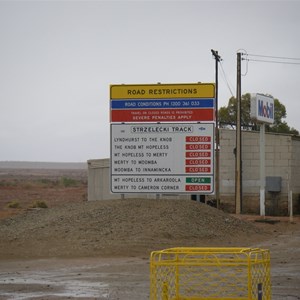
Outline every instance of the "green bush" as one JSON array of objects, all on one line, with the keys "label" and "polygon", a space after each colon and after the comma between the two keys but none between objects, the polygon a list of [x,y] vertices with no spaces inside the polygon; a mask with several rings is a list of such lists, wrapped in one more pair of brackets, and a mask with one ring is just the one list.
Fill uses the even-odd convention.
[{"label": "green bush", "polygon": [[15,201],[12,201],[8,203],[7,206],[9,208],[19,208],[20,206],[19,202]]},{"label": "green bush", "polygon": [[5,180],[1,180],[0,183],[0,187],[12,187],[17,186],[18,182],[17,180],[12,180],[14,181],[8,180],[9,181]]},{"label": "green bush", "polygon": [[66,177],[62,177],[61,180],[61,185],[63,185],[65,187],[73,187],[78,185],[78,181],[74,179]]},{"label": "green bush", "polygon": [[33,202],[31,206],[33,208],[48,208],[48,207],[46,203],[46,202],[40,200],[36,200],[38,201]]},{"label": "green bush", "polygon": [[0,183],[0,187],[7,187],[8,185],[8,184],[5,180],[1,180]]},{"label": "green bush", "polygon": [[31,189],[35,186],[34,185],[33,183],[28,181],[24,181],[22,184],[22,187],[27,190]]}]

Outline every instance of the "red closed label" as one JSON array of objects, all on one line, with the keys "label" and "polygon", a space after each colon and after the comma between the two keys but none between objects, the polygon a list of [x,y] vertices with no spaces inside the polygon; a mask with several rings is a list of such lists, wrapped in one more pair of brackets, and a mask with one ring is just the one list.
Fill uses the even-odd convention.
[{"label": "red closed label", "polygon": [[210,165],[211,161],[210,159],[187,159],[185,164],[188,165]]},{"label": "red closed label", "polygon": [[211,153],[206,151],[200,151],[202,152],[198,151],[200,152],[186,152],[186,157],[189,158],[205,157],[211,157]]},{"label": "red closed label", "polygon": [[211,187],[210,185],[186,185],[185,188],[186,191],[210,191]]},{"label": "red closed label", "polygon": [[204,142],[209,142],[211,141],[211,137],[209,136],[187,136],[186,138],[186,142],[193,142],[197,143]]},{"label": "red closed label", "polygon": [[210,167],[186,167],[185,170],[186,168],[186,173],[210,173],[211,169]]},{"label": "red closed label", "polygon": [[210,150],[211,148],[211,144],[186,144],[186,150]]}]

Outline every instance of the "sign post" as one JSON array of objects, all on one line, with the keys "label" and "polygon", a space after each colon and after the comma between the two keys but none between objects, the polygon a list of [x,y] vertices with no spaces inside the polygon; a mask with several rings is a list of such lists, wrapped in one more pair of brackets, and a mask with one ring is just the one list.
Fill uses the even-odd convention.
[{"label": "sign post", "polygon": [[270,124],[274,123],[274,101],[273,97],[260,94],[251,94],[251,107],[250,116],[260,122],[260,215],[265,217],[265,184],[266,186],[265,177],[265,123]]}]

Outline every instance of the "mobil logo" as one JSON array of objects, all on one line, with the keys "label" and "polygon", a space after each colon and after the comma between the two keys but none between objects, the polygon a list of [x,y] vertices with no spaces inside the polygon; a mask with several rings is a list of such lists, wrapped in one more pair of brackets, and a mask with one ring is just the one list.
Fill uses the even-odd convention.
[{"label": "mobil logo", "polygon": [[274,100],[272,96],[260,94],[252,94],[251,96],[250,109],[250,114],[251,118],[255,119],[260,122],[271,124],[274,122],[274,117],[275,111]]},{"label": "mobil logo", "polygon": [[260,100],[258,98],[258,116],[265,118],[272,119],[274,119],[274,103],[272,103],[268,101]]}]

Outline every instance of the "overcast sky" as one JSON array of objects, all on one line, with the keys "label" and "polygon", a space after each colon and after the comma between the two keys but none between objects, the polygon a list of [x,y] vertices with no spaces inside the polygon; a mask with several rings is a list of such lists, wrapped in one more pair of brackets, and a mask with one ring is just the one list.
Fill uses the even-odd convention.
[{"label": "overcast sky", "polygon": [[[211,54],[211,49],[218,50],[223,60],[222,65],[234,96],[236,95],[236,54],[239,49],[250,54],[295,58],[300,58],[300,1],[107,1],[2,1],[0,8],[0,160],[80,162],[95,158],[107,158],[110,154],[109,111],[109,84],[182,83],[215,82],[215,62]],[[287,123],[300,131],[300,65],[251,62],[242,61],[242,94],[247,92],[271,94],[285,105],[287,110]],[[219,106],[225,106],[232,95],[219,68]]]}]

